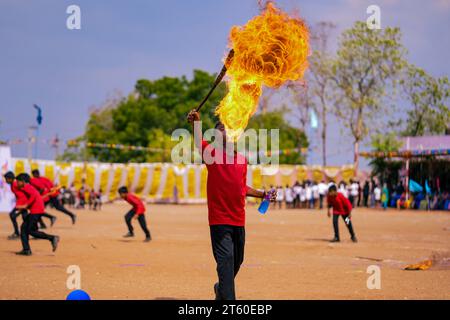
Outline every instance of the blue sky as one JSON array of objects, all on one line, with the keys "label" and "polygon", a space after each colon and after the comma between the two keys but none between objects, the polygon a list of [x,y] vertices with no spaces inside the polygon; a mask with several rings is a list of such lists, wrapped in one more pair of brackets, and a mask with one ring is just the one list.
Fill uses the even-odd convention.
[{"label": "blue sky", "polygon": [[[258,13],[257,0],[132,0],[128,1],[106,0],[33,0],[0,0],[0,110],[0,139],[26,138],[28,126],[35,124],[35,113],[31,106],[36,103],[44,108],[44,122],[40,133],[41,139],[49,139],[57,133],[63,141],[82,134],[91,107],[100,105],[117,91],[126,96],[132,89],[136,80],[140,78],[155,79],[162,76],[172,76],[191,75],[193,69],[203,69],[213,73],[221,69],[221,60],[225,53],[229,30],[234,25],[242,25]],[[366,8],[373,3],[381,7],[382,26],[399,26],[403,34],[403,42],[409,53],[409,60],[436,76],[448,76],[450,72],[449,54],[450,48],[450,0],[419,1],[415,0],[391,0],[373,1],[355,0],[321,1],[280,0],[275,2],[285,10],[297,10],[310,26],[319,21],[332,21],[338,25],[336,35],[357,20],[367,20]],[[331,164],[351,163],[352,159],[350,138],[338,134],[330,134],[329,149]],[[82,30],[67,30],[66,25],[66,7],[74,3],[81,7]],[[39,142],[39,158],[53,159],[53,153],[46,143]],[[14,145],[13,156],[26,157],[26,145]],[[316,153],[307,160],[311,163],[319,162],[320,154]],[[332,47],[336,46],[337,41],[335,36],[332,40]],[[337,131],[338,123],[334,123],[331,130]],[[313,145],[318,140],[313,136]]]}]

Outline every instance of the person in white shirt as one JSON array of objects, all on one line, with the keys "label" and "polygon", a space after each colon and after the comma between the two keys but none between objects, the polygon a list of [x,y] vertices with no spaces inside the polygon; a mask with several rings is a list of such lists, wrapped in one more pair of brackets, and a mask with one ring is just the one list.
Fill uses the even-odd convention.
[{"label": "person in white shirt", "polygon": [[328,188],[328,187],[323,180],[318,184],[319,202],[319,208],[322,209],[323,209],[323,201],[326,195]]},{"label": "person in white shirt", "polygon": [[351,203],[353,208],[355,208],[355,204],[358,197],[359,191],[359,186],[357,182],[351,180],[350,190],[349,194],[350,193],[349,199]]},{"label": "person in white shirt", "polygon": [[374,191],[375,202],[375,206],[376,208],[380,207],[381,201],[381,188],[377,185],[376,184]]},{"label": "person in white shirt", "polygon": [[341,182],[339,186],[339,188],[338,192],[343,194],[346,198],[348,198],[348,194],[347,190],[346,185],[344,182]]},{"label": "person in white shirt", "polygon": [[316,204],[319,199],[319,192],[318,185],[314,182],[312,186],[312,208],[315,208]]},{"label": "person in white shirt", "polygon": [[305,189],[305,195],[308,208],[311,208],[311,204],[313,200],[312,189],[310,182],[307,182]]},{"label": "person in white shirt", "polygon": [[286,185],[285,192],[285,196],[286,208],[293,208],[294,198],[294,193],[292,187],[291,189],[289,185]]},{"label": "person in white shirt", "polygon": [[300,194],[301,208],[306,208],[306,185],[304,184],[303,183]]},{"label": "person in white shirt", "polygon": [[298,181],[297,181],[294,186],[293,188],[294,202],[294,207],[296,208],[300,208],[300,196],[302,188]]},{"label": "person in white shirt", "polygon": [[278,204],[280,210],[282,207],[282,203],[284,199],[284,189],[280,186],[277,187],[277,192],[276,201]]}]

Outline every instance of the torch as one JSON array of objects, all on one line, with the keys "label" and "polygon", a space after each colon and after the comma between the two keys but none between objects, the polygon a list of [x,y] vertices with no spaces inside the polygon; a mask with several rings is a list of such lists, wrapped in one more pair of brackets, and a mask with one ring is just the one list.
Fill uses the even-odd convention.
[{"label": "torch", "polygon": [[229,53],[222,69],[218,75],[212,87],[208,93],[196,109],[197,112],[201,111],[200,110],[206,102],[217,86],[218,86],[225,76],[227,71],[227,67],[230,66],[231,63],[234,56],[234,50],[232,49]]}]

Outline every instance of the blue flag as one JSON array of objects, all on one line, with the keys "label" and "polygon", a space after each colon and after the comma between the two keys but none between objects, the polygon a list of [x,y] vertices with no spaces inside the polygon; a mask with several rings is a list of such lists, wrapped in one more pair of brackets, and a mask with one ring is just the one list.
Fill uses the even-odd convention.
[{"label": "blue flag", "polygon": [[409,182],[409,190],[414,193],[422,192],[423,191],[423,187],[418,183],[411,179]]},{"label": "blue flag", "polygon": [[425,189],[427,194],[432,194],[431,188],[429,187],[428,180],[426,180],[425,183]]},{"label": "blue flag", "polygon": [[42,109],[38,106],[35,104],[33,105],[34,107],[37,111],[37,118],[36,118],[38,125],[41,125],[42,123],[43,118],[42,115]]}]

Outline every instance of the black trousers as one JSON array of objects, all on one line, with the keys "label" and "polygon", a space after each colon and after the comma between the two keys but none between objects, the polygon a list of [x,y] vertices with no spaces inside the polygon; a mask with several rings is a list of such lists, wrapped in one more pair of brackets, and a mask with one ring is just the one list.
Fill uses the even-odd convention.
[{"label": "black trousers", "polygon": [[210,227],[210,233],[213,253],[217,266],[217,271],[219,280],[218,293],[218,298],[221,300],[235,300],[236,298],[234,280],[239,271],[241,265],[244,259],[245,233],[245,228],[228,225],[215,225]]},{"label": "black trousers", "polygon": [[349,195],[349,197],[348,198],[353,208],[355,207],[354,202],[355,199],[353,195]]},{"label": "black trousers", "polygon": [[14,234],[19,235],[20,233],[17,221],[17,217],[20,215],[22,216],[22,220],[24,221],[28,213],[27,210],[23,209],[18,209],[14,208],[10,213],[9,215],[14,229]]},{"label": "black trousers", "polygon": [[[125,221],[127,225],[128,229],[131,234],[134,234],[134,229],[131,222],[135,214],[135,212],[134,210],[130,210],[125,216]],[[138,217],[138,221],[147,238],[151,237],[150,232],[147,227],[146,221],[145,219],[145,215],[139,215]]]},{"label": "black trousers", "polygon": [[368,195],[364,194],[363,197],[363,205],[366,207],[368,207]]},{"label": "black trousers", "polygon": [[323,209],[323,204],[324,196],[325,195],[321,194],[319,196],[319,205],[320,209]]},{"label": "black trousers", "polygon": [[[345,222],[345,219],[349,216],[347,215],[342,215],[333,214],[333,224],[335,236],[335,238],[339,239],[339,218],[341,215],[343,219]],[[352,224],[351,219],[348,224],[346,223],[345,223],[347,227],[352,238],[356,236],[355,235]]]},{"label": "black trousers", "polygon": [[69,216],[73,219],[74,215],[73,213],[68,210],[61,204],[60,200],[56,197],[52,197],[46,204],[46,205],[49,203],[57,210]]},{"label": "black trousers", "polygon": [[49,235],[45,233],[38,230],[38,222],[41,216],[40,214],[28,214],[25,219],[21,226],[21,237],[22,245],[24,250],[30,250],[29,239],[30,234],[32,237],[40,239],[45,239],[53,242],[54,237],[53,235]]}]

